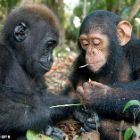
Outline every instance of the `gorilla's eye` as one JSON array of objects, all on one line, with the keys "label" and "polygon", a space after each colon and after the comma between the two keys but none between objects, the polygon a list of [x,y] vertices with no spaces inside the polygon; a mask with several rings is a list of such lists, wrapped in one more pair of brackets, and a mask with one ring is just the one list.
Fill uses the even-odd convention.
[{"label": "gorilla's eye", "polygon": [[56,45],[56,41],[51,41],[47,42],[47,47],[55,47]]}]

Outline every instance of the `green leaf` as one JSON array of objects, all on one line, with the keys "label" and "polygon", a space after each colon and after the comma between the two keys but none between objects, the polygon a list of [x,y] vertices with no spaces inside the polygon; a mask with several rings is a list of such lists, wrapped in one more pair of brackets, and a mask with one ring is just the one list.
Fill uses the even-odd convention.
[{"label": "green leaf", "polygon": [[132,128],[128,128],[125,132],[124,136],[124,140],[128,140],[131,136],[133,133],[133,129]]},{"label": "green leaf", "polygon": [[81,140],[83,139],[79,137],[77,140]]},{"label": "green leaf", "polygon": [[140,106],[140,102],[137,100],[132,100],[128,102],[127,103],[124,108],[123,111],[124,112],[129,106],[136,105]]},{"label": "green leaf", "polygon": [[91,82],[91,79],[89,77],[89,82]]},{"label": "green leaf", "polygon": [[27,140],[55,140],[45,135],[41,134],[38,133],[38,134],[31,130],[28,130],[26,134]]},{"label": "green leaf", "polygon": [[139,138],[140,136],[140,128],[136,127],[137,126],[132,126],[132,128],[136,134],[136,138]]}]

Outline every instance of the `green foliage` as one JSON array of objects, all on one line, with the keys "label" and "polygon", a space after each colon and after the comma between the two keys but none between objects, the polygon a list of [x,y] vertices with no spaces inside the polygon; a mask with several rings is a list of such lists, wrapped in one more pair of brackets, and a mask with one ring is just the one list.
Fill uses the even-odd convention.
[{"label": "green foliage", "polygon": [[[122,19],[127,20],[131,13],[134,5],[136,1],[137,0],[123,0],[125,1],[120,0],[116,1],[118,0],[87,0],[86,11],[86,15],[87,15],[93,11],[101,9],[100,10],[105,9],[103,10],[107,10],[113,12],[120,16]],[[66,34],[66,38],[71,40],[76,41],[78,36],[79,30],[79,26],[78,28],[76,27],[75,26],[73,22],[75,16],[79,18],[80,20],[80,24],[83,20],[83,10],[84,0],[79,0],[78,6],[77,4],[75,8],[74,7],[73,14],[68,18],[70,19],[68,23],[67,21]],[[134,23],[134,18],[136,17],[140,17],[140,11],[136,13],[132,21],[131,20],[132,27],[133,25],[133,30],[136,35],[138,28]]]},{"label": "green foliage", "polygon": [[132,126],[132,128],[134,131],[136,135],[136,138],[140,138],[140,128],[136,127],[137,126]]},{"label": "green foliage", "polygon": [[128,128],[125,132],[124,136],[124,140],[128,140],[131,136],[133,133],[133,129],[132,128]]},{"label": "green foliage", "polygon": [[138,107],[134,109],[133,113],[134,121],[134,126],[131,127],[133,128],[128,128],[125,132],[124,136],[124,140],[128,140],[132,135],[134,131],[136,135],[136,138],[139,138],[140,136],[140,128],[136,127],[135,124],[135,120],[140,110],[140,102],[137,100],[132,100],[128,102],[127,103],[124,108],[123,112],[129,107],[133,105],[137,105]]},{"label": "green foliage", "polygon": [[81,138],[77,138],[77,140],[83,140]]},{"label": "green foliage", "polygon": [[28,130],[26,134],[27,140],[55,140],[45,135],[41,134],[37,134],[33,131],[32,130]]},{"label": "green foliage", "polygon": [[140,128],[136,127],[137,126],[132,126],[132,128],[128,128],[125,132],[124,136],[124,140],[129,140],[129,139],[132,135],[134,131],[136,135],[136,138],[140,138]]},{"label": "green foliage", "polygon": [[133,105],[137,105],[140,106],[140,102],[137,100],[132,100],[128,102],[125,106],[123,112],[129,107]]},{"label": "green foliage", "polygon": [[[13,7],[15,7],[16,5],[20,4],[20,1],[19,0],[0,0],[0,11],[2,11],[3,14],[5,14],[4,16],[7,16],[8,13],[10,12]],[[3,16],[3,15],[2,16]]]},{"label": "green foliage", "polygon": [[67,48],[62,48],[64,49],[55,49],[54,52],[55,56],[60,57],[66,57],[68,54]]}]

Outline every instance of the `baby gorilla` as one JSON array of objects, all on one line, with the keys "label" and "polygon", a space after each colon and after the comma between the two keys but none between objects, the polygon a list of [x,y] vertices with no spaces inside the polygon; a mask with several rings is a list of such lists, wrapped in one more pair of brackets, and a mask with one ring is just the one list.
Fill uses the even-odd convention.
[{"label": "baby gorilla", "polygon": [[[0,136],[5,135],[10,135],[10,140],[16,140],[20,135],[25,134],[27,130],[33,130],[40,133],[44,129],[44,133],[56,140],[63,140],[63,135],[61,130],[57,128],[51,128],[55,123],[59,121],[67,118],[76,114],[76,108],[72,107],[50,108],[52,106],[59,105],[76,103],[77,101],[60,95],[56,95],[47,91],[47,87],[43,75],[44,74],[49,71],[53,63],[53,58],[52,54],[53,50],[59,42],[60,38],[60,28],[59,23],[55,15],[46,7],[42,5],[32,4],[26,4],[26,5],[15,8],[9,15],[4,25],[1,35],[2,38],[0,44]],[[20,139],[24,139],[21,136]]]}]

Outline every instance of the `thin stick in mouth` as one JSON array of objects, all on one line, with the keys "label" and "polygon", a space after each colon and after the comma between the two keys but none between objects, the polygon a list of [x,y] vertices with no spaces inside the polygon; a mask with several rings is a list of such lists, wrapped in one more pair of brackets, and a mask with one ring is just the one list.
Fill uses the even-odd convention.
[{"label": "thin stick in mouth", "polygon": [[85,64],[85,65],[78,67],[81,68],[85,67],[89,64]]}]

